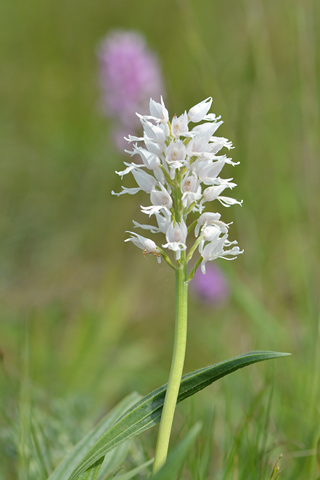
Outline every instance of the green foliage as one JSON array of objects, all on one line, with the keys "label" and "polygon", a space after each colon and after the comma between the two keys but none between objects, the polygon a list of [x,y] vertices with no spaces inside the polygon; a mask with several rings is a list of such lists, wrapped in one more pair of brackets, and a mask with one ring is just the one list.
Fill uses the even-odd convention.
[{"label": "green foliage", "polygon": [[[50,476],[48,480],[58,480],[62,478],[68,478],[71,474],[78,464],[91,448],[100,438],[129,407],[135,404],[140,397],[138,394],[131,394],[131,395],[122,400],[98,425],[81,440],[63,460],[60,464]],[[116,450],[117,456],[109,455],[104,458],[103,470],[107,469],[109,474],[112,468],[116,468],[128,452],[128,445],[126,444],[124,448]],[[101,466],[101,462],[99,465],[100,458],[94,463],[97,476]]]},{"label": "green foliage", "polygon": [[150,460],[142,464],[128,472],[124,474],[117,477],[117,480],[129,480],[132,478],[133,478],[143,471],[153,463],[153,459]]},{"label": "green foliage", "polygon": [[270,480],[276,480],[280,477],[282,469],[281,469],[279,465],[279,461],[281,460],[282,455],[281,455],[278,460],[275,464],[273,468],[271,473]]},{"label": "green foliage", "polygon": [[102,464],[104,459],[102,458],[101,458],[92,465],[83,473],[78,477],[78,480],[96,480],[100,470]]},{"label": "green foliage", "polygon": [[[90,449],[70,476],[70,480],[76,479],[84,472],[103,456],[125,441],[139,434],[158,423],[160,419],[166,391],[166,384],[143,398],[130,408],[116,421],[107,429]],[[275,352],[251,352],[206,368],[204,368],[183,376],[180,387],[177,403],[193,395],[219,379],[239,369],[264,360],[272,359],[289,355],[290,354]]]},{"label": "green foliage", "polygon": [[[116,27],[139,30],[159,56],[166,82],[166,104],[178,114],[207,96],[213,95],[213,110],[225,120],[221,133],[234,142],[233,160],[242,162],[237,171],[237,198],[244,200],[243,208],[220,210],[246,253],[236,263],[217,262],[227,275],[233,297],[221,308],[205,304],[196,297],[191,297],[186,371],[253,349],[285,350],[294,353],[290,361],[278,362],[272,380],[274,391],[269,422],[265,422],[269,366],[247,370],[246,375],[233,376],[232,382],[222,380],[214,393],[200,395],[193,407],[193,422],[182,403],[175,421],[175,433],[215,410],[214,432],[202,428],[197,446],[205,473],[201,476],[199,457],[192,450],[187,458],[186,479],[221,480],[227,461],[230,479],[269,478],[276,458],[283,452],[281,480],[319,477],[316,450],[319,433],[320,364],[319,307],[319,237],[320,119],[319,110],[320,46],[320,4],[318,0],[262,0],[134,2],[127,0],[117,2],[16,0],[0,2],[0,53],[2,69],[0,85],[1,172],[0,179],[1,200],[0,297],[1,302],[0,345],[1,369],[0,382],[0,479],[41,480],[109,408],[131,391],[149,392],[168,378],[173,314],[171,272],[123,245],[124,234],[137,211],[131,197],[115,201],[108,192],[118,187],[114,170],[120,170],[123,158],[114,149],[109,138],[111,122],[100,115],[95,48],[107,32]],[[131,470],[153,456],[154,439],[152,431],[143,445],[129,447],[128,466]],[[23,326],[26,321],[30,338],[29,367],[25,373],[23,366]],[[262,459],[263,478],[245,470],[246,460]],[[267,438],[266,451],[262,452],[264,434]]]}]

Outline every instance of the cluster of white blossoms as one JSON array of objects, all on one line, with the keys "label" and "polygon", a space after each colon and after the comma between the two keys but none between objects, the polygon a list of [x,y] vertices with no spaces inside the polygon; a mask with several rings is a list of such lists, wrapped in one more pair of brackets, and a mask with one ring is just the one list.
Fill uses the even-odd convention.
[{"label": "cluster of white blossoms", "polygon": [[[139,224],[133,220],[134,226],[151,232],[165,234],[166,240],[159,248],[153,240],[130,231],[131,237],[124,241],[130,241],[143,250],[144,255],[154,254],[160,262],[162,256],[173,269],[179,264],[189,262],[196,251],[200,254],[192,271],[191,278],[200,262],[202,272],[205,273],[205,263],[218,258],[233,259],[242,252],[235,241],[228,241],[229,225],[220,220],[221,214],[204,211],[208,203],[218,200],[225,207],[243,203],[223,194],[226,189],[233,189],[236,185],[232,179],[220,179],[219,175],[225,163],[237,165],[225,155],[217,155],[224,146],[230,151],[232,143],[225,138],[215,136],[215,132],[222,123],[219,117],[209,112],[212,102],[211,98],[206,99],[178,117],[175,115],[170,123],[168,112],[161,97],[161,104],[150,99],[150,115],[144,116],[137,114],[143,127],[143,137],[128,136],[128,142],[133,143],[133,149],[126,152],[133,156],[140,155],[141,162],[125,163],[126,169],[116,173],[122,177],[131,172],[137,184],[135,188],[122,187],[121,193],[111,192],[116,195],[133,194],[143,191],[149,195],[151,205],[141,206],[141,211],[152,220],[153,224]],[[187,237],[194,231],[195,238],[193,244],[187,253]],[[172,261],[162,248],[173,251],[176,262]],[[187,221],[189,214],[192,218],[188,225]],[[190,123],[197,125],[190,129]],[[141,147],[138,142],[143,142]]]}]

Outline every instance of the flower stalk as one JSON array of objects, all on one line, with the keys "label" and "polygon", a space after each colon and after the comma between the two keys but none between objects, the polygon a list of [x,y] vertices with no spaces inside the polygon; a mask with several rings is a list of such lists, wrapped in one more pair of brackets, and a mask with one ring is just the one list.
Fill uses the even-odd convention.
[{"label": "flower stalk", "polygon": [[175,333],[173,353],[168,385],[163,408],[156,447],[153,469],[153,473],[156,473],[166,461],[174,414],[182,376],[185,357],[187,336],[187,305],[188,285],[186,282],[186,266],[185,251],[181,256],[181,260],[176,271],[176,287],[175,285],[176,294]]}]

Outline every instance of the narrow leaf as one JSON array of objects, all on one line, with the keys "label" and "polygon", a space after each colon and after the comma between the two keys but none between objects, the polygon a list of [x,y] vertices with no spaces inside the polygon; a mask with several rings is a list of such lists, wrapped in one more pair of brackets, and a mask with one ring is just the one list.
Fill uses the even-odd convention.
[{"label": "narrow leaf", "polygon": [[175,478],[179,471],[190,449],[194,443],[201,429],[201,424],[197,423],[192,428],[187,435],[169,455],[167,461],[163,466],[156,474],[152,476],[152,480],[166,480]]},{"label": "narrow leaf", "polygon": [[[146,396],[126,411],[110,429],[102,436],[85,456],[82,461],[73,472],[69,480],[74,480],[91,465],[100,458],[123,442],[139,434],[155,425],[160,421],[167,385],[164,385]],[[179,402],[203,389],[217,380],[241,368],[261,361],[289,355],[290,354],[268,351],[258,351],[245,354],[223,362],[200,369],[183,376],[180,387],[178,401]]]},{"label": "narrow leaf", "polygon": [[[90,432],[66,455],[62,461],[50,476],[48,480],[55,480],[68,479],[73,471],[92,447],[114,423],[118,420],[120,416],[139,400],[142,397],[136,393],[132,393],[126,397],[110,412],[102,420],[94,429]],[[90,463],[87,468],[91,465]]]},{"label": "narrow leaf", "polygon": [[103,479],[106,480],[110,480],[112,479],[122,470],[123,466],[121,466],[121,467],[117,469],[117,470],[113,472],[105,478]]},{"label": "narrow leaf", "polygon": [[78,477],[78,480],[96,480],[101,466],[104,459],[102,456],[101,458],[90,467],[83,473]]},{"label": "narrow leaf", "polygon": [[108,453],[104,458],[104,460],[99,472],[98,480],[105,480],[107,475],[111,472],[118,471],[119,465],[123,469],[123,464],[129,453],[130,448],[132,444],[132,439],[130,439],[121,444],[113,450]]},{"label": "narrow leaf", "polygon": [[126,473],[123,474],[118,477],[117,476],[117,480],[130,480],[136,476],[138,474],[144,470],[150,465],[153,463],[154,459],[151,459]]}]

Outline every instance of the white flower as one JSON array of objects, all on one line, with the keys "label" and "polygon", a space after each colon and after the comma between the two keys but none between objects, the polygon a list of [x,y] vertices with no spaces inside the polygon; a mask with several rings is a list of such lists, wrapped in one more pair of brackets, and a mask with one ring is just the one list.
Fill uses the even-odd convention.
[{"label": "white flower", "polygon": [[[243,202],[222,194],[228,188],[232,190],[236,185],[231,178],[221,178],[221,173],[225,164],[238,165],[224,154],[218,154],[222,148],[232,149],[232,143],[225,138],[216,136],[216,131],[222,123],[221,118],[209,112],[212,101],[210,97],[178,116],[174,115],[170,123],[169,115],[162,98],[160,103],[150,100],[150,115],[138,115],[143,129],[143,137],[128,136],[128,142],[134,142],[132,150],[127,152],[132,156],[139,155],[141,163],[125,163],[125,170],[117,172],[122,178],[131,172],[138,186],[131,188],[123,187],[118,196],[127,193],[133,195],[141,191],[150,194],[150,205],[141,206],[141,212],[155,218],[156,222],[141,224],[134,221],[134,225],[153,234],[165,235],[166,241],[163,247],[174,252],[177,266],[189,262],[195,253],[199,251],[202,262],[201,267],[204,272],[206,262],[219,258],[233,258],[242,252],[236,244],[228,240],[229,224],[222,222],[220,213],[203,212],[209,203],[218,200],[222,206],[229,207]],[[145,254],[161,255],[171,266],[175,267],[168,255],[151,240],[133,233],[129,240],[142,249]],[[187,254],[187,244],[188,230],[192,231],[194,227],[196,239]],[[198,219],[187,221],[190,213],[199,215]],[[190,127],[189,122],[197,124]]]},{"label": "white flower", "polygon": [[158,225],[158,227],[151,225],[140,224],[137,222],[133,220],[134,226],[140,228],[151,231],[153,233],[161,233],[159,232],[166,234],[166,233],[171,222],[171,213],[167,210],[162,210],[162,212],[160,213],[155,213],[155,215]]},{"label": "white flower", "polygon": [[151,191],[150,199],[153,206],[145,207],[141,206],[141,211],[149,215],[150,216],[163,210],[169,211],[173,204],[171,196],[162,184],[159,184],[161,190],[156,190],[154,187]]},{"label": "white flower", "polygon": [[130,241],[136,245],[138,247],[143,250],[144,255],[152,254],[156,256],[157,256],[159,264],[161,260],[161,259],[159,251],[157,250],[157,246],[153,240],[149,239],[138,234],[134,232],[128,231],[132,236],[129,238],[125,240],[125,242],[129,242]]},{"label": "white flower", "polygon": [[150,193],[153,188],[158,184],[157,180],[153,177],[137,167],[136,168],[129,166],[127,169],[121,172],[115,172],[122,176],[130,172],[131,171],[139,187],[132,188],[128,188],[122,187],[123,190],[119,193],[112,192],[113,195],[119,196],[126,193],[131,194],[135,194],[142,190],[146,192],[146,193]]},{"label": "white flower", "polygon": [[166,161],[169,165],[177,163],[181,166],[183,165],[186,158],[186,148],[184,144],[181,140],[177,140],[179,141],[172,141],[169,145],[166,150]]},{"label": "white flower", "polygon": [[174,180],[175,173],[175,169],[179,169],[186,164],[186,148],[184,144],[180,139],[176,141],[172,141],[169,145],[166,150],[166,155],[165,159],[171,170],[170,173],[170,178]]},{"label": "white flower", "polygon": [[238,201],[234,199],[231,197],[219,196],[218,199],[223,206],[228,207],[232,206],[237,204],[242,205],[243,201]]},{"label": "white flower", "polygon": [[213,137],[211,138],[210,147],[210,151],[215,154],[219,152],[223,147],[225,147],[229,149],[233,148],[232,143],[230,142],[226,139],[222,137]]},{"label": "white flower", "polygon": [[162,247],[172,250],[176,253],[176,259],[178,260],[180,259],[181,251],[186,250],[187,246],[186,247],[187,229],[185,222],[183,220],[179,223],[171,222],[166,233],[167,243]]},{"label": "white flower", "polygon": [[159,231],[165,234],[166,234],[167,231],[171,222],[171,214],[168,210],[164,210],[160,213],[157,213],[155,214],[159,229]]},{"label": "white flower", "polygon": [[[238,246],[235,246],[229,250],[224,250],[225,245],[226,247],[238,242],[231,242],[233,243],[227,241],[227,234],[221,237],[215,237],[211,242],[204,246],[204,243],[200,244],[199,251],[203,260],[202,259],[201,266],[201,270],[205,275],[206,271],[205,265],[207,261],[212,261],[218,258],[224,258],[222,259],[232,260],[238,255],[243,253],[243,250],[241,251]],[[234,258],[228,258],[229,256]]]},{"label": "white flower", "polygon": [[207,241],[211,242],[218,238],[220,235],[222,233],[220,228],[216,225],[209,225],[202,228],[201,233],[201,235],[203,235],[205,241]]},{"label": "white flower", "polygon": [[177,118],[176,114],[173,118],[171,126],[172,134],[175,137],[180,137],[178,136],[183,135],[185,136],[188,132],[188,117],[186,112]]},{"label": "white flower", "polygon": [[202,194],[201,193],[201,189],[200,182],[195,172],[192,172],[191,175],[187,175],[181,182],[181,192],[183,193],[182,198],[182,202],[183,206],[187,208],[193,203],[201,199]]},{"label": "white flower", "polygon": [[217,185],[206,188],[203,193],[203,202],[209,202],[214,200],[218,198],[221,192],[222,193],[227,187],[227,185],[225,184],[223,185]]},{"label": "white flower", "polygon": [[133,154],[139,154],[145,167],[152,170],[158,169],[160,165],[160,160],[159,156],[154,153],[147,150],[141,147],[137,147],[136,144],[133,149]]},{"label": "white flower", "polygon": [[201,214],[197,222],[197,224],[195,228],[195,236],[197,237],[199,234],[200,227],[207,225],[213,224],[221,218],[221,215],[218,213],[208,212]]},{"label": "white flower", "polygon": [[166,138],[165,127],[164,129],[162,125],[154,125],[143,117],[141,117],[141,122],[143,126],[144,130],[145,138],[147,138],[154,142],[161,144],[165,142]]},{"label": "white flower", "polygon": [[200,181],[204,183],[206,185],[213,185],[222,169],[225,164],[225,158],[221,158],[215,162],[200,162],[197,166],[196,171],[199,177]]},{"label": "white flower", "polygon": [[145,191],[147,193],[151,193],[152,189],[156,186],[158,182],[157,181],[154,177],[139,169],[140,170],[133,170],[132,173],[135,179],[141,190]]},{"label": "white flower", "polygon": [[135,228],[139,228],[150,231],[152,233],[159,233],[159,228],[155,226],[146,224],[141,224],[133,220],[133,223]]},{"label": "white flower", "polygon": [[211,130],[215,129],[215,125],[213,125],[210,130],[209,128],[198,130],[196,126],[192,131],[193,136],[189,142],[187,146],[187,152],[190,157],[197,156],[195,157],[202,156],[206,156],[212,154],[209,145],[209,141],[212,135]]},{"label": "white flower", "polygon": [[213,243],[213,242],[217,241],[221,234],[224,234],[225,246],[231,245],[231,243],[227,240],[228,236],[228,225],[223,222],[216,220],[215,222],[211,222],[211,224],[206,224],[202,227],[200,240],[199,247],[199,251],[203,249],[205,242],[209,242]]},{"label": "white flower", "polygon": [[197,123],[202,120],[203,120],[206,115],[210,109],[211,107],[212,102],[212,98],[210,97],[196,105],[189,110],[188,114],[189,120],[195,123]]},{"label": "white flower", "polygon": [[125,165],[127,165],[127,168],[122,171],[116,171],[115,173],[121,177],[122,180],[123,178],[123,176],[126,175],[136,169],[139,168],[143,167],[143,165],[138,165],[134,163],[128,164],[130,163],[124,162]]},{"label": "white flower", "polygon": [[230,197],[223,196],[219,195],[227,188],[232,188],[237,185],[236,184],[227,181],[219,185],[211,186],[205,189],[203,193],[203,197],[202,204],[209,201],[210,202],[217,199],[223,206],[228,207],[237,204],[242,205],[242,201],[238,201]]},{"label": "white flower", "polygon": [[165,148],[165,143],[167,136],[168,128],[165,124],[154,125],[149,121],[143,117],[140,118],[144,131],[144,137],[143,139],[146,147],[149,151],[158,155],[162,154]]},{"label": "white flower", "polygon": [[150,102],[149,107],[151,116],[152,116],[157,120],[155,121],[159,121],[163,123],[167,123],[169,120],[169,115],[167,110],[164,104],[162,96],[161,97],[161,103],[158,103],[151,99],[150,98]]},{"label": "white flower", "polygon": [[212,137],[215,132],[223,122],[224,121],[222,121],[218,122],[210,123],[210,122],[195,126],[192,130],[193,135],[197,134],[197,136],[201,135],[201,138],[209,142],[210,138],[211,139],[215,137]]}]

